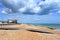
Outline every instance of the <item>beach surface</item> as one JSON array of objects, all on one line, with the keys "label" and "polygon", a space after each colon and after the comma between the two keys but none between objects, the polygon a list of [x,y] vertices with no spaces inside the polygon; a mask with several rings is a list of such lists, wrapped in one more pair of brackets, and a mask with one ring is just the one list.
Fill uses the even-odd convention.
[{"label": "beach surface", "polygon": [[1,29],[0,32],[0,40],[60,40],[60,31],[54,30],[55,29],[50,29],[45,27],[37,26],[25,24],[21,24],[17,25],[5,25],[1,27],[0,28],[4,28],[6,27],[7,28],[20,28],[16,30],[3,30]]}]

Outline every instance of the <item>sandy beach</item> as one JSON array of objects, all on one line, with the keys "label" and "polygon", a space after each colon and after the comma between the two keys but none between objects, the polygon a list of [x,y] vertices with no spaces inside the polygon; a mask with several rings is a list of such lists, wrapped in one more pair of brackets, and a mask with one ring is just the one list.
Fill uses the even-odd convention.
[{"label": "sandy beach", "polygon": [[0,40],[60,40],[60,0],[0,0]]},{"label": "sandy beach", "polygon": [[[17,25],[6,25],[2,26],[2,28],[6,28],[4,27],[9,28],[19,28],[21,29],[13,30],[0,30],[0,40],[60,40],[60,31],[54,30],[44,27],[31,25],[24,24],[21,24]],[[28,29],[29,29],[29,30],[28,31]],[[36,32],[36,30],[37,30],[37,31]],[[1,27],[0,27],[0,28],[1,28]]]}]

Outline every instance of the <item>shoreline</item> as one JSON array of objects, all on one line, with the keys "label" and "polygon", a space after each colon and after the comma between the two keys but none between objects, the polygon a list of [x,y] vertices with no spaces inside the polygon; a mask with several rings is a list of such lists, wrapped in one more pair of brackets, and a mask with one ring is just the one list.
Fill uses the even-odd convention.
[{"label": "shoreline", "polygon": [[53,29],[55,30],[60,32],[60,29]]},{"label": "shoreline", "polygon": [[56,31],[60,31],[60,28],[56,28],[46,27],[48,28]]},{"label": "shoreline", "polygon": [[[34,27],[35,29],[35,27],[39,29],[39,28],[42,29],[40,28],[45,29],[45,28],[48,29],[58,31],[60,32],[60,29],[59,28],[47,27],[37,25],[36,27],[36,25],[28,24],[0,24],[0,30],[2,27],[2,29],[6,28],[10,29],[8,28],[12,29],[10,28],[15,29],[19,29],[21,25],[23,27],[21,28],[28,26],[28,28],[29,28],[33,27],[32,28]],[[30,26],[31,27],[29,27],[29,26]]]},{"label": "shoreline", "polygon": [[[18,26],[22,25],[21,24],[0,24],[0,29],[1,27],[4,28],[6,27],[7,28],[14,28],[14,27],[11,26],[15,26],[15,28],[16,28],[20,28]],[[50,29],[53,30],[60,31],[60,28],[59,28],[47,27],[37,25],[37,26]],[[36,27],[36,25],[30,24],[23,24],[23,25],[27,25],[31,26],[31,25]],[[8,26],[9,27],[7,27],[7,26]]]},{"label": "shoreline", "polygon": [[[24,40],[60,40],[60,32],[58,31],[54,31],[55,29],[45,27],[32,25],[24,24],[21,24],[17,25],[7,25],[9,26],[5,25],[4,24],[3,28],[23,28],[20,30],[14,30],[16,29],[12,30],[7,30],[3,29],[5,30],[0,30],[0,40],[6,40],[4,39],[9,40],[21,40],[19,39]],[[3,37],[2,38],[2,36],[3,36]]]}]

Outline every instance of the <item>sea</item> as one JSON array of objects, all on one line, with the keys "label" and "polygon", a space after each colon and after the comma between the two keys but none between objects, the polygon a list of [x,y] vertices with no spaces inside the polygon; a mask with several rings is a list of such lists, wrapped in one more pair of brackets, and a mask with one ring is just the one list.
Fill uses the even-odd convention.
[{"label": "sea", "polygon": [[33,24],[33,25],[45,27],[51,28],[60,29],[60,24]]}]

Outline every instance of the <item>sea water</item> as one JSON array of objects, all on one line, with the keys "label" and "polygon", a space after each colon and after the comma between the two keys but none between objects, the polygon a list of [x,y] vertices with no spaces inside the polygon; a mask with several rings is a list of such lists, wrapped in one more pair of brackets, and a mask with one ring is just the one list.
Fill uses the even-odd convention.
[{"label": "sea water", "polygon": [[60,29],[60,24],[33,24],[35,25],[44,27],[53,28]]}]

